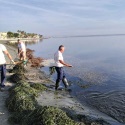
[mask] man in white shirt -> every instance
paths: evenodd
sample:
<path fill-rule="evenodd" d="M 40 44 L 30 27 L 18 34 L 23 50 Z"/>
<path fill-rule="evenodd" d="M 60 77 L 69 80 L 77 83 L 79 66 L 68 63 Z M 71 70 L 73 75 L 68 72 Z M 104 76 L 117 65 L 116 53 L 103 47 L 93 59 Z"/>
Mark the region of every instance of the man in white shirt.
<path fill-rule="evenodd" d="M 66 77 L 65 78 L 65 73 L 63 68 L 64 66 L 71 67 L 73 66 L 69 64 L 64 62 L 62 53 L 64 52 L 65 48 L 63 45 L 60 45 L 58 51 L 54 54 L 55 66 L 57 73 L 57 77 L 56 81 L 55 90 L 57 90 L 59 86 L 59 84 L 62 80 L 65 86 L 66 89 L 68 87 L 68 83 Z"/>
<path fill-rule="evenodd" d="M 24 43 L 18 39 L 18 53 L 20 60 L 24 60 L 25 62 L 26 58 L 26 47 Z"/>
<path fill-rule="evenodd" d="M 1 78 L 1 82 L 0 80 L 1 85 L 0 83 L 1 90 L 4 89 L 5 85 L 4 85 L 6 77 L 6 61 L 4 55 L 5 53 L 7 55 L 10 60 L 14 63 L 14 62 L 11 56 L 4 45 L 2 44 L 0 44 L 0 66 Z"/>

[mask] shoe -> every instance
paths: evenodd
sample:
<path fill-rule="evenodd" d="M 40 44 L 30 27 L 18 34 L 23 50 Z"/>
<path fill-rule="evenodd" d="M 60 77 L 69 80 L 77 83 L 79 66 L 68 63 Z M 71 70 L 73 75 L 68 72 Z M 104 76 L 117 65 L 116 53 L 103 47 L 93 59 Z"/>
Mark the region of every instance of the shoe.
<path fill-rule="evenodd" d="M 56 80 L 55 90 L 57 90 L 59 86 L 60 81 Z"/>

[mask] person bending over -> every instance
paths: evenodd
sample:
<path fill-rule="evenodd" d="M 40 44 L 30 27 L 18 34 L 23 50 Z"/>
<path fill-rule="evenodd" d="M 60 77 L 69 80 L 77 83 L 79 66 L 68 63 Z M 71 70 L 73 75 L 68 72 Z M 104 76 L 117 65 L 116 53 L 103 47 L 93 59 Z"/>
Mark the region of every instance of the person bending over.
<path fill-rule="evenodd" d="M 26 58 L 26 47 L 24 43 L 18 39 L 18 53 L 20 60 L 24 60 L 25 62 Z"/>

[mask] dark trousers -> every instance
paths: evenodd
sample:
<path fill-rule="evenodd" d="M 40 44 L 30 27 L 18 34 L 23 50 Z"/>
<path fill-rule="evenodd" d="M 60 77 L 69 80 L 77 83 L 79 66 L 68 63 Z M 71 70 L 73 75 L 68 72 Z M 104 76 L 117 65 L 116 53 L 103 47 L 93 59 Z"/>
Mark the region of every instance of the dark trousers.
<path fill-rule="evenodd" d="M 55 67 L 57 74 L 57 81 L 60 82 L 64 77 L 65 79 L 65 73 L 63 67 Z"/>
<path fill-rule="evenodd" d="M 2 64 L 4 65 L 0 65 L 1 78 L 1 79 L 0 83 L 1 82 L 0 86 L 2 87 L 6 86 L 3 84 L 5 83 L 6 75 L 6 64 Z"/>

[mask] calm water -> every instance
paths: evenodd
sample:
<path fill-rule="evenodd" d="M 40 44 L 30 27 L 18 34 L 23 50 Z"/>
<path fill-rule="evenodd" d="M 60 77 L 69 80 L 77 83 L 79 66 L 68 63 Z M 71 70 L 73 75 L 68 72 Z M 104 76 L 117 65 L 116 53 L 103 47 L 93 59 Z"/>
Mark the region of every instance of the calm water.
<path fill-rule="evenodd" d="M 27 47 L 35 50 L 35 55 L 47 59 L 52 59 L 55 52 L 58 48 L 59 45 L 63 44 L 66 48 L 66 49 L 63 55 L 64 55 L 64 60 L 69 63 L 73 64 L 73 68 L 66 68 L 67 75 L 69 80 L 72 85 L 71 87 L 73 91 L 72 92 L 71 94 L 75 95 L 79 101 L 86 103 L 91 106 L 98 109 L 98 110 L 107 114 L 120 122 L 125 123 L 125 36 L 116 36 L 110 37 L 112 36 L 108 37 L 85 37 L 63 38 L 56 38 L 46 39 L 41 42 L 35 44 L 29 45 Z"/>

